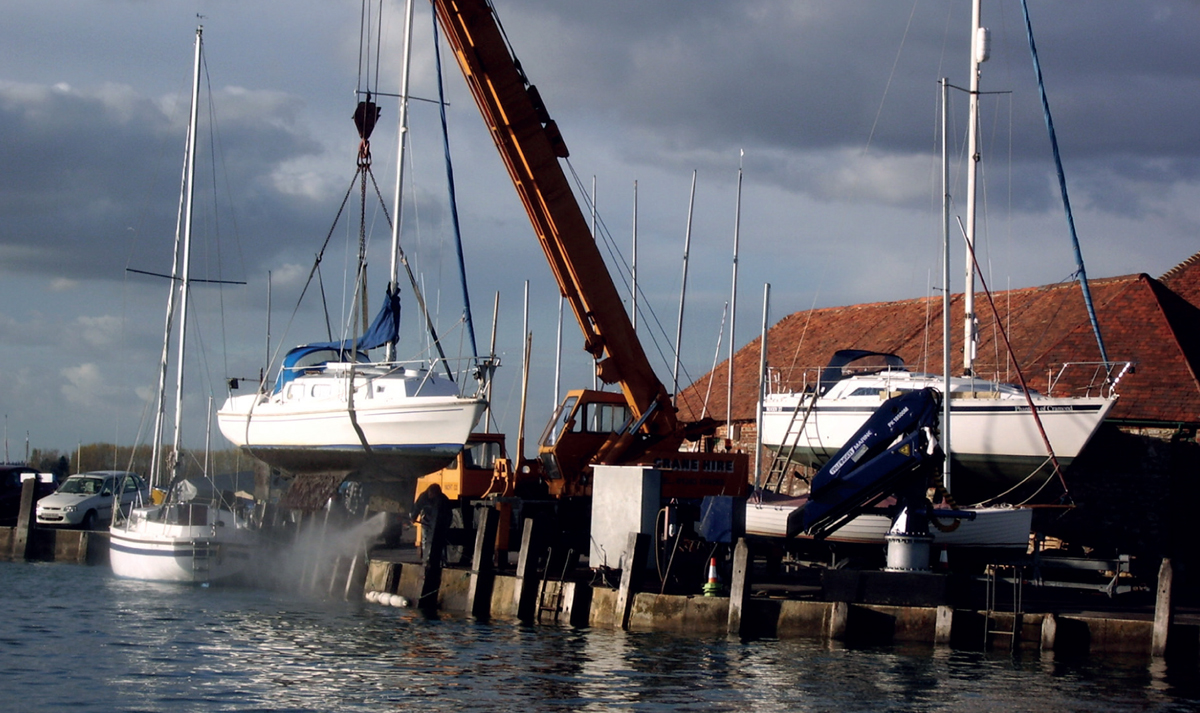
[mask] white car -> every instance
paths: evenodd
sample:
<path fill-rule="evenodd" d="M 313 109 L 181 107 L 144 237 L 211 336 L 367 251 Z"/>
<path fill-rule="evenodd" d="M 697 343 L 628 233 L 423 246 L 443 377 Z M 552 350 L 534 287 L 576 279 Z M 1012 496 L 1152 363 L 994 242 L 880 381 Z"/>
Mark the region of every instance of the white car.
<path fill-rule="evenodd" d="M 120 507 L 126 514 L 131 507 L 150 502 L 149 487 L 140 475 L 122 471 L 94 471 L 70 476 L 56 492 L 39 500 L 36 507 L 36 521 L 38 525 L 67 526 L 79 526 L 88 530 L 94 529 L 99 525 L 106 525 L 111 519 L 115 492 L 120 491 Z"/>

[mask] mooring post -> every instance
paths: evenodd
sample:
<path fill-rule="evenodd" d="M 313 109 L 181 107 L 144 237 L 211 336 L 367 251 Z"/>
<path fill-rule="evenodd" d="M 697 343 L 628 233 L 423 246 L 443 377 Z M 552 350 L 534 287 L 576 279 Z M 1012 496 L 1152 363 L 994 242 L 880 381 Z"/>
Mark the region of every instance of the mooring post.
<path fill-rule="evenodd" d="M 480 520 L 476 535 L 468 593 L 467 607 L 471 615 L 478 619 L 485 619 L 490 615 L 492 584 L 494 573 L 492 565 L 499 519 L 499 513 L 495 507 L 483 507 L 480 512 Z"/>
<path fill-rule="evenodd" d="M 640 583 L 642 573 L 646 566 L 650 540 L 650 534 L 630 532 L 622 563 L 622 570 L 620 586 L 618 593 L 615 612 L 619 617 L 621 630 L 628 629 L 635 591 Z"/>
<path fill-rule="evenodd" d="M 1152 639 L 1151 656 L 1156 657 L 1162 657 L 1166 654 L 1170 629 L 1173 623 L 1174 615 L 1172 600 L 1173 580 L 1173 569 L 1170 558 L 1164 558 L 1160 566 Z"/>
<path fill-rule="evenodd" d="M 536 611 L 536 598 L 539 582 L 537 577 L 538 543 L 540 528 L 534 518 L 529 518 L 524 521 L 521 546 L 516 573 L 517 583 L 514 593 L 514 603 L 518 620 L 525 622 L 533 621 Z"/>
<path fill-rule="evenodd" d="M 319 588 L 322 577 L 329 569 L 336 567 L 336 562 L 327 562 L 325 558 L 328 535 L 330 510 L 327 503 L 322 517 L 317 544 L 311 554 L 313 561 L 313 568 L 311 581 L 308 586 L 309 591 L 315 594 L 319 592 Z"/>
<path fill-rule="evenodd" d="M 749 574 L 751 567 L 751 553 L 750 548 L 745 538 L 739 538 L 735 547 L 733 559 L 733 566 L 731 574 L 729 604 L 727 622 L 727 633 L 731 636 L 742 637 L 744 633 L 744 609 L 749 589 Z"/>
<path fill-rule="evenodd" d="M 1058 622 L 1055 613 L 1047 613 L 1043 615 L 1041 627 L 1041 652 L 1050 652 L 1054 651 L 1057 641 L 1057 634 Z"/>
<path fill-rule="evenodd" d="M 828 638 L 837 641 L 842 641 L 846 640 L 849 621 L 850 603 L 842 601 L 830 602 L 828 629 Z"/>
<path fill-rule="evenodd" d="M 944 605 L 938 605 L 936 612 L 935 633 L 934 644 L 940 646 L 947 646 L 951 644 L 954 612 L 951 607 Z"/>
<path fill-rule="evenodd" d="M 14 534 L 11 554 L 13 559 L 27 560 L 31 552 L 31 541 L 30 530 L 35 519 L 35 496 L 37 485 L 37 475 L 26 480 L 22 483 L 17 524 Z"/>
<path fill-rule="evenodd" d="M 352 558 L 347 576 L 343 593 L 344 600 L 349 601 L 361 599 L 364 593 L 367 571 L 369 566 L 368 559 L 368 542 L 364 540 L 357 544 L 355 553 Z M 365 523 L 370 517 L 370 511 L 365 509 L 361 520 Z"/>
<path fill-rule="evenodd" d="M 297 581 L 286 586 L 295 586 L 304 591 L 312 564 L 311 548 L 305 547 L 304 539 L 311 528 L 311 522 L 315 515 L 304 511 L 299 511 L 293 541 L 293 545 L 300 558 L 300 568 Z"/>

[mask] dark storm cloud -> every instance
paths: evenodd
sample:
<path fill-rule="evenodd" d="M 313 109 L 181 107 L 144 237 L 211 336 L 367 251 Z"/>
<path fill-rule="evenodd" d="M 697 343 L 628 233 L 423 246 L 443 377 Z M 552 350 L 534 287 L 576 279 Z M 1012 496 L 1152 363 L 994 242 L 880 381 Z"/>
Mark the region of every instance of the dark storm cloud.
<path fill-rule="evenodd" d="M 154 99 L 121 85 L 107 84 L 93 89 L 8 83 L 0 83 L 0 178 L 0 242 L 7 252 L 6 265 L 9 269 L 77 278 L 113 279 L 120 276 L 128 258 L 131 231 L 154 235 L 141 249 L 168 256 L 174 222 L 188 98 Z M 247 207 L 246 229 L 271 235 L 287 225 L 268 226 L 254 217 L 261 214 L 287 215 L 293 199 L 279 194 L 270 176 L 282 163 L 317 152 L 318 145 L 294 124 L 299 101 L 279 93 L 227 89 L 216 91 L 213 103 L 218 131 L 201 127 L 197 176 L 198 194 L 213 185 L 210 144 L 214 135 L 221 144 L 217 189 L 238 186 L 237 204 Z"/>
<path fill-rule="evenodd" d="M 969 2 L 880 3 L 876 2 L 801 3 L 759 2 L 644 3 L 528 2 L 507 3 L 499 9 L 534 82 L 555 87 L 542 95 L 563 124 L 582 123 L 621 142 L 627 160 L 692 168 L 700 159 L 744 148 L 767 153 L 841 151 L 902 159 L 934 150 L 936 79 L 945 75 L 957 86 L 966 87 Z M 1133 209 L 1137 200 L 1113 200 L 1123 181 L 1195 181 L 1200 149 L 1200 79 L 1189 61 L 1200 14 L 1195 4 L 1173 2 L 1031 3 L 1031 15 L 1063 155 L 1081 186 L 1113 188 L 1095 197 L 1096 204 Z M 1015 172 L 1039 172 L 1051 159 L 1019 2 L 984 3 L 983 18 L 993 35 L 993 57 L 984 67 L 983 90 L 1012 93 L 983 99 L 983 125 L 995 132 L 988 152 L 1016 164 Z M 1017 205 L 1045 208 L 1041 184 L 1015 186 Z M 775 173 L 782 185 L 819 195 L 820 178 L 788 176 L 791 171 Z M 1104 182 L 1086 178 L 1097 158 L 1120 156 Z M 965 127 L 965 98 L 954 100 L 957 127 Z"/>

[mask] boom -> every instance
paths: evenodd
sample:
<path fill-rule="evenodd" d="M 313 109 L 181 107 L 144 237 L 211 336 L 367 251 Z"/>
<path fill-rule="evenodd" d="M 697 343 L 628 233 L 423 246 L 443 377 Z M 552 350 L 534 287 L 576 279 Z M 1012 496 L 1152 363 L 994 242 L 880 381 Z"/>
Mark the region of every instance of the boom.
<path fill-rule="evenodd" d="M 564 298 L 568 301 L 584 336 L 585 349 L 597 359 L 599 378 L 608 384 L 619 383 L 635 423 L 641 422 L 641 433 L 652 438 L 670 438 L 680 430 L 669 395 L 649 363 L 558 159 L 568 157 L 568 149 L 534 86 L 528 80 L 507 44 L 488 0 L 433 0 L 443 29 L 526 210 Z"/>

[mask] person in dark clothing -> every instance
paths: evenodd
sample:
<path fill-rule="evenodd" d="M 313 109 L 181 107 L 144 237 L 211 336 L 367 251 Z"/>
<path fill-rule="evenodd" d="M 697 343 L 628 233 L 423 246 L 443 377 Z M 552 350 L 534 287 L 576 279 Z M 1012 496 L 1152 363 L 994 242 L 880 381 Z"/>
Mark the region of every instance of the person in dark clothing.
<path fill-rule="evenodd" d="M 422 559 L 426 565 L 435 564 L 441 566 L 447 542 L 448 531 L 451 523 L 451 508 L 449 499 L 442 491 L 439 485 L 435 483 L 429 486 L 414 502 L 413 521 L 421 523 Z"/>

